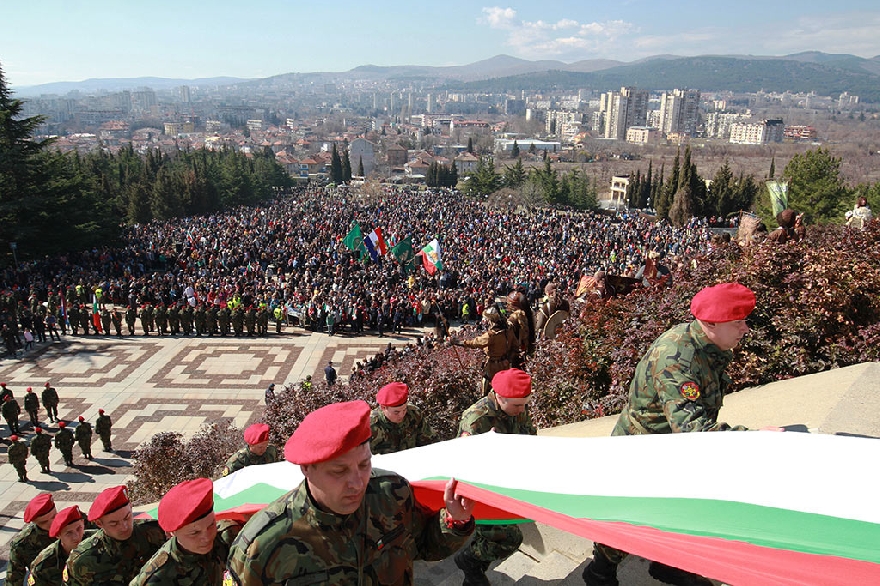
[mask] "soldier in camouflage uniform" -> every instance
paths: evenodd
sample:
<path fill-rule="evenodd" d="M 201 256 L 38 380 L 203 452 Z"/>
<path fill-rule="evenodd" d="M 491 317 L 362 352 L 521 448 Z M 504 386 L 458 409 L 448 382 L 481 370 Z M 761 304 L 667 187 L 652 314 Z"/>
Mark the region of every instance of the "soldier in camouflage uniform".
<path fill-rule="evenodd" d="M 247 466 L 273 463 L 278 461 L 278 449 L 269 443 L 269 426 L 263 423 L 256 423 L 248 427 L 244 432 L 244 439 L 248 445 L 234 453 L 228 460 L 222 471 L 222 476 L 226 476 Z"/>
<path fill-rule="evenodd" d="M 464 412 L 459 427 L 459 435 L 464 436 L 481 434 L 494 430 L 495 433 L 537 435 L 537 429 L 533 423 L 527 408 L 531 392 L 531 377 L 520 369 L 507 369 L 496 374 L 492 381 L 492 391 Z M 456 565 L 465 572 L 463 586 L 489 585 L 485 572 L 492 561 L 506 559 L 517 550 L 523 539 L 522 533 L 517 525 L 493 525 L 478 527 L 471 542 L 455 556 Z"/>
<path fill-rule="evenodd" d="M 49 456 L 52 444 L 52 439 L 48 434 L 44 434 L 42 428 L 35 427 L 36 436 L 31 440 L 30 449 L 31 453 L 39 463 L 43 473 L 51 473 L 50 467 Z"/>
<path fill-rule="evenodd" d="M 4 396 L 3 403 L 0 407 L 0 412 L 4 418 L 12 434 L 16 434 L 20 433 L 19 424 L 19 416 L 21 412 L 21 408 L 17 401 L 12 397 L 11 393 Z"/>
<path fill-rule="evenodd" d="M 141 327 L 143 331 L 143 336 L 148 336 L 152 328 L 153 316 L 153 311 L 151 305 L 148 303 L 143 305 L 139 312 L 139 316 Z"/>
<path fill-rule="evenodd" d="M 74 433 L 75 438 L 83 454 L 83 456 L 90 460 L 92 459 L 91 446 L 93 432 L 91 424 L 85 420 L 83 416 L 78 416 L 79 424 Z"/>
<path fill-rule="evenodd" d="M 77 305 L 69 304 L 68 307 L 68 314 L 67 318 L 69 322 L 71 329 L 72 335 L 78 335 L 78 328 L 80 324 L 79 311 Z"/>
<path fill-rule="evenodd" d="M 189 336 L 193 332 L 194 316 L 194 311 L 192 307 L 187 304 L 181 312 L 181 324 L 184 336 Z"/>
<path fill-rule="evenodd" d="M 110 311 L 105 307 L 101 309 L 100 317 L 103 331 L 105 336 L 111 335 L 112 317 Z"/>
<path fill-rule="evenodd" d="M 201 337 L 206 331 L 206 314 L 204 306 L 201 304 L 199 304 L 195 311 L 194 316 L 194 320 L 195 332 L 197 337 Z"/>
<path fill-rule="evenodd" d="M 31 499 L 25 509 L 23 517 L 25 525 L 10 541 L 9 559 L 6 577 L 6 584 L 19 586 L 24 583 L 26 572 L 40 552 L 51 544 L 53 540 L 49 535 L 49 530 L 56 513 L 56 509 L 51 493 L 42 493 Z"/>
<path fill-rule="evenodd" d="M 168 311 L 168 320 L 170 332 L 171 335 L 178 335 L 180 332 L 180 307 L 176 304 L 172 304 Z"/>
<path fill-rule="evenodd" d="M 235 337 L 241 337 L 243 333 L 244 327 L 244 312 L 243 308 L 239 304 L 234 310 L 231 317 L 232 325 Z"/>
<path fill-rule="evenodd" d="M 35 427 L 39 425 L 38 416 L 38 412 L 40 405 L 39 398 L 33 391 L 32 387 L 27 387 L 26 394 L 24 398 L 24 407 L 29 416 L 31 424 Z"/>
<path fill-rule="evenodd" d="M 219 310 L 218 317 L 219 329 L 221 337 L 225 337 L 229 334 L 231 313 L 228 307 L 224 307 Z"/>
<path fill-rule="evenodd" d="M 454 345 L 462 345 L 469 348 L 482 348 L 487 356 L 483 366 L 484 374 L 481 384 L 483 395 L 491 391 L 491 379 L 499 372 L 510 368 L 510 358 L 517 353 L 517 341 L 512 330 L 497 308 L 493 306 L 488 308 L 483 312 L 483 316 L 490 324 L 487 332 L 473 339 L 461 342 L 454 338 L 450 339 Z"/>
<path fill-rule="evenodd" d="M 137 311 L 132 307 L 130 307 L 126 310 L 125 317 L 126 324 L 129 334 L 133 336 L 135 333 L 135 328 L 137 316 Z"/>
<path fill-rule="evenodd" d="M 41 551 L 36 557 L 30 567 L 30 573 L 27 581 L 28 586 L 57 586 L 65 583 L 64 571 L 69 554 L 87 535 L 85 529 L 85 519 L 77 506 L 60 510 L 52 522 L 49 532 L 49 537 L 55 539 L 53 543 Z M 94 534 L 93 529 L 88 535 Z"/>
<path fill-rule="evenodd" d="M 257 318 L 256 311 L 253 306 L 250 306 L 245 313 L 244 319 L 248 337 L 253 337 L 255 333 L 256 329 Z"/>
<path fill-rule="evenodd" d="M 437 440 L 435 432 L 430 426 L 418 407 L 407 403 L 409 388 L 404 383 L 394 382 L 382 387 L 377 395 L 378 407 L 371 412 L 370 423 L 372 434 L 370 442 L 372 453 L 377 455 L 391 453 L 430 444 Z"/>
<path fill-rule="evenodd" d="M 144 566 L 132 581 L 131 586 L 163 585 L 173 584 L 183 586 L 222 586 L 226 561 L 231 545 L 241 528 L 239 523 L 230 520 L 216 521 L 213 509 L 213 482 L 206 477 L 181 483 L 169 490 L 160 502 L 158 510 L 158 521 L 163 530 L 173 535 Z"/>
<path fill-rule="evenodd" d="M 47 411 L 49 421 L 52 422 L 58 421 L 57 407 L 59 402 L 59 398 L 56 389 L 51 386 L 49 382 L 45 382 L 45 387 L 41 394 L 42 403 Z"/>
<path fill-rule="evenodd" d="M 73 433 L 66 426 L 66 422 L 62 421 L 58 421 L 59 430 L 55 436 L 54 440 L 55 446 L 62 454 L 64 461 L 67 466 L 73 466 L 73 448 L 75 441 Z"/>
<path fill-rule="evenodd" d="M 612 435 L 625 435 L 736 430 L 746 430 L 744 426 L 731 426 L 717 420 L 725 391 L 730 381 L 725 371 L 733 356 L 732 350 L 749 330 L 745 320 L 755 307 L 755 294 L 744 286 L 733 283 L 723 283 L 701 290 L 691 301 L 691 313 L 697 318 L 689 323 L 678 325 L 664 333 L 653 343 L 637 366 L 630 386 L 628 403 L 622 410 Z M 597 542 L 593 551 L 593 561 L 582 571 L 586 586 L 618 586 L 617 566 L 629 554 Z M 658 562 L 651 562 L 648 569 L 651 576 L 667 584 L 690 586 L 711 586 L 712 582 L 705 578 Z"/>
<path fill-rule="evenodd" d="M 102 442 L 104 452 L 112 452 L 111 435 L 112 421 L 110 417 L 106 415 L 104 409 L 99 409 L 99 415 L 96 421 L 95 431 L 99 436 Z"/>
<path fill-rule="evenodd" d="M 256 314 L 257 321 L 258 335 L 262 337 L 266 337 L 268 333 L 269 317 L 269 313 L 266 306 L 262 304 Z"/>
<path fill-rule="evenodd" d="M 111 313 L 111 319 L 114 329 L 116 336 L 122 338 L 122 316 L 118 310 L 119 309 L 114 308 Z"/>
<path fill-rule="evenodd" d="M 299 486 L 272 503 L 252 517 L 235 540 L 228 559 L 229 578 L 237 585 L 288 584 L 392 584 L 404 586 L 413 584 L 413 559 L 441 560 L 461 546 L 473 530 L 472 501 L 455 494 L 456 480 L 450 480 L 444 493 L 445 508 L 435 513 L 416 502 L 409 482 L 396 474 L 371 468 L 369 406 L 363 400 L 328 405 L 306 416 L 285 446 L 285 459 L 300 466 L 305 478 Z"/>
<path fill-rule="evenodd" d="M 154 313 L 154 318 L 158 335 L 163 336 L 167 334 L 167 326 L 168 322 L 167 311 L 163 303 L 159 303 Z"/>
<path fill-rule="evenodd" d="M 131 505 L 124 485 L 103 490 L 89 509 L 89 518 L 99 529 L 95 534 L 85 539 L 70 553 L 66 568 L 68 586 L 127 586 L 147 561 L 156 553 L 166 540 L 165 534 L 156 521 L 134 521 Z"/>

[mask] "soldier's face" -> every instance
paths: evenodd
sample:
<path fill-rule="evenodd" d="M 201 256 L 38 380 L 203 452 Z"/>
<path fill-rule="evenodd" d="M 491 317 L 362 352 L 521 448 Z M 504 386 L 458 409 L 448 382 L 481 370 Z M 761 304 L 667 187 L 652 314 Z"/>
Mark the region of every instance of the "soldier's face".
<path fill-rule="evenodd" d="M 94 522 L 108 536 L 119 541 L 124 541 L 131 537 L 133 530 L 133 519 L 132 506 L 129 504 L 119 509 L 107 514 Z"/>
<path fill-rule="evenodd" d="M 402 422 L 407 412 L 407 403 L 402 405 L 393 407 L 385 406 L 380 406 L 383 413 L 390 422 L 398 424 Z"/>
<path fill-rule="evenodd" d="M 180 528 L 172 533 L 177 539 L 179 545 L 186 550 L 192 553 L 202 555 L 209 553 L 213 548 L 217 530 L 215 515 L 213 511 L 207 515 L 191 523 Z"/>
<path fill-rule="evenodd" d="M 269 443 L 268 439 L 267 441 L 252 445 L 249 448 L 250 452 L 255 455 L 260 456 L 264 455 L 267 450 Z"/>
<path fill-rule="evenodd" d="M 372 468 L 369 442 L 366 442 L 336 458 L 316 464 L 300 466 L 307 481 L 311 495 L 317 504 L 324 510 L 343 515 L 355 512 L 360 506 L 365 494 Z"/>
<path fill-rule="evenodd" d="M 512 417 L 516 417 L 524 412 L 529 399 L 528 397 L 524 398 L 507 398 L 496 395 L 496 400 L 499 406 L 505 414 Z"/>
<path fill-rule="evenodd" d="M 53 507 L 49 512 L 33 519 L 34 524 L 38 526 L 41 530 L 42 529 L 48 532 L 51 527 L 52 522 L 57 514 L 57 508 Z"/>
<path fill-rule="evenodd" d="M 84 521 L 81 519 L 69 524 L 60 532 L 58 537 L 64 550 L 69 553 L 73 549 L 82 541 L 84 534 Z"/>
<path fill-rule="evenodd" d="M 711 324 L 701 322 L 704 332 L 711 342 L 722 350 L 731 350 L 737 346 L 742 338 L 750 331 L 748 326 L 745 320 L 736 320 L 728 322 L 722 322 Z"/>

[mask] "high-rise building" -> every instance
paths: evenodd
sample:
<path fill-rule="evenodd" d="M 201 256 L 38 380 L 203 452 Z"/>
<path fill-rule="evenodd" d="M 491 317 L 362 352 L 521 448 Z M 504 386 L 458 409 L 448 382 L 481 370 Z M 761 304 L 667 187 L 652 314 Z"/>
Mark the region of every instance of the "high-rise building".
<path fill-rule="evenodd" d="M 624 87 L 618 92 L 607 92 L 601 100 L 600 107 L 604 114 L 605 125 L 603 134 L 605 138 L 621 140 L 626 139 L 626 129 L 632 126 L 646 126 L 649 94 L 647 90 L 639 90 L 633 87 Z"/>
<path fill-rule="evenodd" d="M 700 91 L 689 89 L 676 89 L 671 92 L 664 93 L 661 99 L 659 129 L 666 134 L 675 133 L 694 135 L 699 121 L 699 113 Z"/>

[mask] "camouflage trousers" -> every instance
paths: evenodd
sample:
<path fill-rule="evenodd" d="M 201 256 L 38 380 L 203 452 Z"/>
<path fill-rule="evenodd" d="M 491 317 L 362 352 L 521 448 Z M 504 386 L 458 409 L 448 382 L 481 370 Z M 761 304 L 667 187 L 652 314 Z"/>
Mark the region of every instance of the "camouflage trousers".
<path fill-rule="evenodd" d="M 514 553 L 522 543 L 523 535 L 518 525 L 478 525 L 471 540 L 466 547 L 476 559 L 485 562 L 505 559 Z"/>
<path fill-rule="evenodd" d="M 616 565 L 620 564 L 629 554 L 627 552 L 599 543 L 594 543 L 593 554 L 594 559 L 598 556 L 604 557 L 609 562 Z"/>

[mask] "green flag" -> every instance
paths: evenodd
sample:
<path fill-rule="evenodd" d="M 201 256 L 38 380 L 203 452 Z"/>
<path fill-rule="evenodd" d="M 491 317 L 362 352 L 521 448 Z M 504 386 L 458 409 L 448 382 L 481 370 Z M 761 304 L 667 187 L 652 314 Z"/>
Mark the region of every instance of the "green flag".
<path fill-rule="evenodd" d="M 410 235 L 393 247 L 391 251 L 393 255 L 402 266 L 404 266 L 408 273 L 410 271 L 415 267 L 412 266 L 415 256 Z"/>
<path fill-rule="evenodd" d="M 350 230 L 350 231 L 343 240 L 344 245 L 351 251 L 363 251 L 364 247 L 360 226 L 358 222 L 354 221 Z"/>

